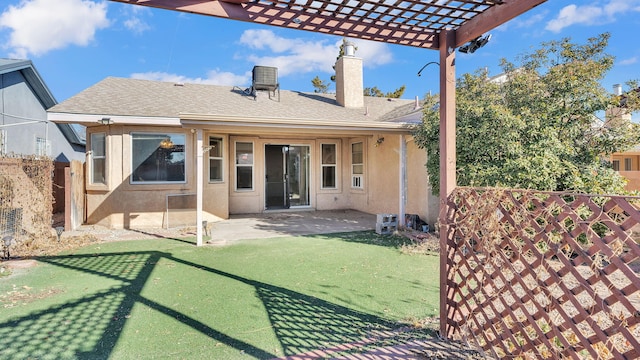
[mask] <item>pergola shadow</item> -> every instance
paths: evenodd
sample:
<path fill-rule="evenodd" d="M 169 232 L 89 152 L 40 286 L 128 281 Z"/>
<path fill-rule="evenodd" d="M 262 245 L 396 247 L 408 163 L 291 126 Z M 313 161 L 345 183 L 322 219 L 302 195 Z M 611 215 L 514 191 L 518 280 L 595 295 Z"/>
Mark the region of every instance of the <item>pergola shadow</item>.
<path fill-rule="evenodd" d="M 213 276 L 220 276 L 252 286 L 267 312 L 271 326 L 286 356 L 334 348 L 345 350 L 341 345 L 350 344 L 374 344 L 381 338 L 390 339 L 399 325 L 379 317 L 357 311 L 311 296 L 280 287 L 249 279 L 210 267 L 177 258 L 167 252 L 151 251 L 139 251 L 102 254 L 98 255 L 76 255 L 45 257 L 37 259 L 41 262 L 114 280 L 116 285 L 48 309 L 32 313 L 0 323 L 0 358 L 38 358 L 49 357 L 59 359 L 67 358 L 84 359 L 109 358 L 121 337 L 126 323 L 135 305 L 140 304 L 165 315 L 218 342 L 227 345 L 255 358 L 266 359 L 279 356 L 225 333 L 211 324 L 171 308 L 143 295 L 142 291 L 157 263 L 164 259 L 178 263 L 200 272 L 204 271 Z M 428 337 L 434 334 L 422 332 L 414 336 Z"/>

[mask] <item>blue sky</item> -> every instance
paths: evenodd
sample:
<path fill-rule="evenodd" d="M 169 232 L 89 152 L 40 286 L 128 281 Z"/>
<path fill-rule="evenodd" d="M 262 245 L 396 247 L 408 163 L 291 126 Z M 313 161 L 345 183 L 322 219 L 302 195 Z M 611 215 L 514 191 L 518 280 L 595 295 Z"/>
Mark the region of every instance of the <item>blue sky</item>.
<path fill-rule="evenodd" d="M 0 9 L 0 58 L 31 59 L 59 103 L 108 76 L 187 82 L 194 82 L 246 87 L 250 82 L 253 65 L 278 66 L 281 89 L 312 92 L 311 79 L 317 75 L 328 82 L 342 37 L 257 25 L 248 23 L 97 0 L 3 0 Z M 567 1 L 549 0 L 526 14 L 492 31 L 492 39 L 485 47 L 472 54 L 458 54 L 457 75 L 487 67 L 492 75 L 500 74 L 499 62 L 502 57 L 514 61 L 517 55 L 538 48 L 542 42 L 570 37 L 577 43 L 604 32 L 612 34 L 608 52 L 616 57 L 614 68 L 603 82 L 604 88 L 611 89 L 614 84 L 640 78 L 640 50 L 635 36 L 640 30 L 640 0 Z M 438 68 L 430 65 L 419 78 L 416 73 L 426 62 L 438 60 L 438 51 L 354 40 L 358 48 L 356 55 L 364 59 L 364 87 L 376 86 L 386 92 L 406 84 L 405 98 L 423 97 L 427 92 L 438 92 Z"/>

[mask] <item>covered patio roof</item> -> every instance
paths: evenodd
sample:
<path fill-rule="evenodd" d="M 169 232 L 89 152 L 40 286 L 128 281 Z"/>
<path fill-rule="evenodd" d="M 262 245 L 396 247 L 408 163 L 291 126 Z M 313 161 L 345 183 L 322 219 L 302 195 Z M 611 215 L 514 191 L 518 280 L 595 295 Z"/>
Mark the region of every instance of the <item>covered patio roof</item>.
<path fill-rule="evenodd" d="M 439 33 L 447 28 L 456 32 L 454 49 L 542 3 L 547 0 L 337 0 L 228 0 L 224 1 L 210 0 L 111 0 L 119 2 L 230 19 L 361 39 L 432 49 L 440 49 Z"/>

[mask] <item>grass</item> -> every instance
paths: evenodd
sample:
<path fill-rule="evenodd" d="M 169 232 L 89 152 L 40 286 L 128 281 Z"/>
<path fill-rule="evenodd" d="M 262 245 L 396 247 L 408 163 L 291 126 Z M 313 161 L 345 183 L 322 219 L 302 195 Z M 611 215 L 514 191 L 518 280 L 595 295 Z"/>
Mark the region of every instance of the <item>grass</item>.
<path fill-rule="evenodd" d="M 320 236 L 293 237 L 247 241 L 224 247 L 196 247 L 189 242 L 161 239 L 96 244 L 57 256 L 39 257 L 39 266 L 26 270 L 17 270 L 10 276 L 0 279 L 0 358 L 23 359 L 172 359 L 213 358 L 220 359 L 271 358 L 297 354 L 361 340 L 381 331 L 393 330 L 438 314 L 438 256 L 407 255 L 399 251 L 405 240 L 399 237 L 382 237 L 370 231 Z"/>

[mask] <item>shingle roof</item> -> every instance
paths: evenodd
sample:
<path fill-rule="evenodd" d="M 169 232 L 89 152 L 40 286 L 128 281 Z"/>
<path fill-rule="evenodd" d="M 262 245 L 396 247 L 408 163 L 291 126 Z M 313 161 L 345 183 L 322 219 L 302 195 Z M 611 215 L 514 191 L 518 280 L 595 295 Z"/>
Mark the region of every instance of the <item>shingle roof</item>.
<path fill-rule="evenodd" d="M 243 88 L 224 86 L 197 84 L 179 84 L 165 82 L 109 77 L 49 109 L 49 112 L 75 114 L 179 118 L 181 114 L 193 114 L 218 116 L 264 118 L 313 121 L 336 120 L 357 122 L 390 121 L 417 111 L 412 100 L 365 97 L 364 108 L 344 108 L 336 103 L 334 94 L 322 94 L 280 90 L 280 101 L 270 99 L 264 94 L 259 94 L 257 100 L 245 93 Z"/>

